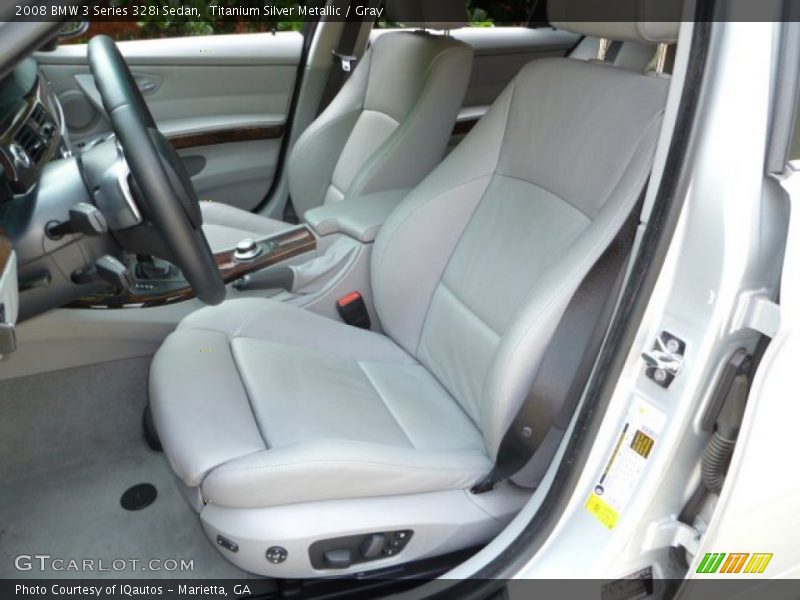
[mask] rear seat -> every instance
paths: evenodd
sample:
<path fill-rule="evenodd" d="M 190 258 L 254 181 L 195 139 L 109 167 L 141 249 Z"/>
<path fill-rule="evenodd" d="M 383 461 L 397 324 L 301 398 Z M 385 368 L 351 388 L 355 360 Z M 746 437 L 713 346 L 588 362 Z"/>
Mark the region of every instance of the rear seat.
<path fill-rule="evenodd" d="M 642 71 L 646 68 L 653 55 L 652 48 L 633 42 L 615 42 L 612 46 L 612 55 L 608 61 L 616 66 Z M 591 60 L 597 56 L 600 43 L 600 38 L 586 37 L 571 51 L 570 57 L 581 60 Z"/>

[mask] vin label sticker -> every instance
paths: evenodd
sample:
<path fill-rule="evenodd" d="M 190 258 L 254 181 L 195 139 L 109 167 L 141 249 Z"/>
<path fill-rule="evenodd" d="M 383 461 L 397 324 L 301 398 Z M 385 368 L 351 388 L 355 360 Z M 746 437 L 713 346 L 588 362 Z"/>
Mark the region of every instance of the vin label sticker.
<path fill-rule="evenodd" d="M 633 494 L 665 422 L 665 415 L 653 406 L 638 397 L 629 410 L 622 428 L 603 470 L 585 504 L 585 508 L 608 529 L 614 528 Z"/>

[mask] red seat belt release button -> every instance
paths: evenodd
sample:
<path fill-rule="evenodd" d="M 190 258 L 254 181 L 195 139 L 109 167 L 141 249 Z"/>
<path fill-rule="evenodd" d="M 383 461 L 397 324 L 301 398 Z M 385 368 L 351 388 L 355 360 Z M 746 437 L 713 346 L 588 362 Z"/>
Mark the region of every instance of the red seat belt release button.
<path fill-rule="evenodd" d="M 364 300 L 359 292 L 352 292 L 337 300 L 336 304 L 338 312 L 344 322 L 349 325 L 365 329 L 371 329 L 371 324 L 369 316 Z"/>

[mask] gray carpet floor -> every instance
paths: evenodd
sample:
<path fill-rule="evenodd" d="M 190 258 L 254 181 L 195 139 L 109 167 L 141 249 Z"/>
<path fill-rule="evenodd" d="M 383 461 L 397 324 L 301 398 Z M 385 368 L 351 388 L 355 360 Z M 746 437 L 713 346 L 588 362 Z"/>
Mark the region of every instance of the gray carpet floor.
<path fill-rule="evenodd" d="M 249 576 L 223 559 L 204 534 L 198 518 L 183 498 L 162 454 L 151 451 L 142 440 L 141 417 L 145 404 L 149 359 L 134 359 L 0 382 L 0 577 L 134 577 L 239 578 Z M 116 558 L 126 561 L 125 571 L 76 572 L 44 570 L 17 571 L 14 558 L 20 555 L 44 554 L 55 558 L 102 561 L 108 567 Z M 159 495 L 154 503 L 139 511 L 124 511 L 119 498 L 129 486 L 146 482 L 155 485 Z M 142 567 L 152 558 L 192 561 L 193 570 L 184 572 L 146 571 Z"/>

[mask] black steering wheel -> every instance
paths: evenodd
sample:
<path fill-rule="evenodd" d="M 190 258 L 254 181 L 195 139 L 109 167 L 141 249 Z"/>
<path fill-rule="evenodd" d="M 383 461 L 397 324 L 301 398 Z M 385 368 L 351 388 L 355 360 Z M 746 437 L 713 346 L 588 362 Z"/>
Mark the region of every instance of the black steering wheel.
<path fill-rule="evenodd" d="M 202 212 L 191 180 L 180 159 L 168 141 L 159 131 L 152 116 L 124 59 L 112 39 L 103 35 L 92 38 L 88 46 L 89 65 L 105 109 L 139 191 L 146 200 L 146 212 L 163 239 L 165 245 L 200 300 L 207 304 L 215 305 L 223 301 L 226 293 L 225 286 L 211 250 L 202 229 Z"/>

